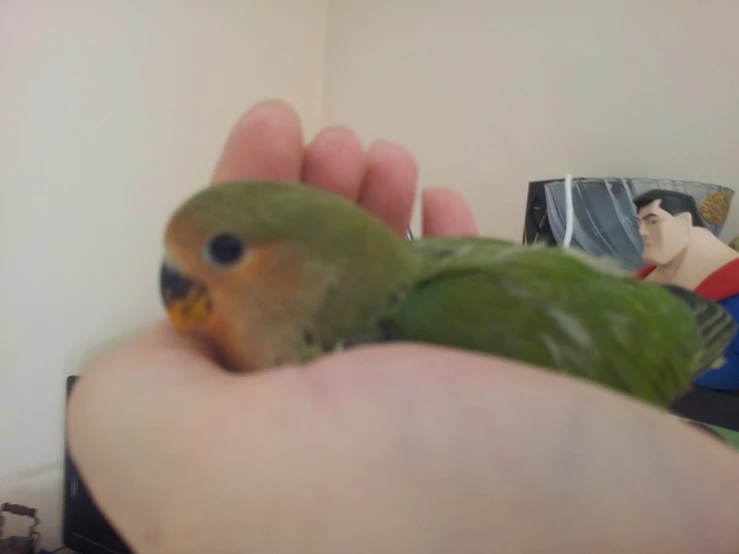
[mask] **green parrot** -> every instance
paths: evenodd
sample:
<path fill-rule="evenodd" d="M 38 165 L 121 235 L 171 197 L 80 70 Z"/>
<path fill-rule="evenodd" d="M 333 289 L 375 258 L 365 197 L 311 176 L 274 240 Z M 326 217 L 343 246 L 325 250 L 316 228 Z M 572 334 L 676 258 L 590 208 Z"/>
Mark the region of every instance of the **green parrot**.
<path fill-rule="evenodd" d="M 694 375 L 721 363 L 722 354 L 737 330 L 732 318 L 718 304 L 684 289 L 637 280 L 614 263 L 592 258 L 579 251 L 518 245 L 508 241 L 480 237 L 403 239 L 374 216 L 347 199 L 301 183 L 231 182 L 208 187 L 187 199 L 172 215 L 166 227 L 159 289 L 169 315 L 177 329 L 209 341 L 225 369 L 240 372 L 261 370 L 285 364 L 308 362 L 323 354 L 364 344 L 392 341 L 428 343 L 501 356 L 586 379 L 664 407 L 689 388 Z"/>

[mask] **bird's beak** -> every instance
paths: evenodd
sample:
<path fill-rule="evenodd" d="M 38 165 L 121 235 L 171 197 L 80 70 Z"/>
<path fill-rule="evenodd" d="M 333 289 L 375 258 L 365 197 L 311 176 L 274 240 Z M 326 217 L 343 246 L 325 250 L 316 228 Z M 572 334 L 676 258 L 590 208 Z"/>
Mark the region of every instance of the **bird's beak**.
<path fill-rule="evenodd" d="M 178 332 L 183 333 L 187 331 L 190 324 L 202 324 L 206 322 L 212 313 L 212 305 L 206 289 L 202 284 L 181 274 L 175 265 L 165 259 L 161 266 L 160 277 L 160 293 L 165 307 L 171 320 Z"/>

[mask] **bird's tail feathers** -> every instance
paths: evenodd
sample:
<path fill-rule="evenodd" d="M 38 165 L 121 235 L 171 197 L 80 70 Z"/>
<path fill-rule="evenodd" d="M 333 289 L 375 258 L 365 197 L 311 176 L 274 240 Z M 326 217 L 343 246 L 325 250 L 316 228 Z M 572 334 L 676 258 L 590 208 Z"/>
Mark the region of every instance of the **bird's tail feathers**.
<path fill-rule="evenodd" d="M 730 314 L 717 303 L 709 299 L 684 288 L 674 285 L 661 285 L 669 292 L 684 302 L 691 308 L 699 327 L 703 346 L 698 363 L 698 373 L 723 366 L 724 361 L 724 352 L 736 335 L 738 327 Z"/>

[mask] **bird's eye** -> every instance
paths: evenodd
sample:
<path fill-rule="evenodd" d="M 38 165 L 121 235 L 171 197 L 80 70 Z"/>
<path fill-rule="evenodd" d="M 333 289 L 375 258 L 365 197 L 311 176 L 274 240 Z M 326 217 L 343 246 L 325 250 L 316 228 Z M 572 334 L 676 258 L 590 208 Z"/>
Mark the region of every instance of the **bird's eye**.
<path fill-rule="evenodd" d="M 207 244 L 205 250 L 205 258 L 209 263 L 220 266 L 227 266 L 232 265 L 240 260 L 245 252 L 245 248 L 241 240 L 237 236 L 225 233 L 214 236 Z"/>

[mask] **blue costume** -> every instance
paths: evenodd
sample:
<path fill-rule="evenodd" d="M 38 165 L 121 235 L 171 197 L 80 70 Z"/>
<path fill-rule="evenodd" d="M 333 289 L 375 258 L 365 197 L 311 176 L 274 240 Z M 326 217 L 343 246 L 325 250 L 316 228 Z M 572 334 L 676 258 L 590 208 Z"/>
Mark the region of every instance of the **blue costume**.
<path fill-rule="evenodd" d="M 694 292 L 719 303 L 732 317 L 739 325 L 739 258 L 728 263 L 712 273 L 697 286 Z M 724 353 L 726 361 L 722 367 L 704 372 L 694 380 L 694 385 L 705 388 L 723 391 L 739 391 L 739 332 Z M 654 270 L 656 266 L 649 266 L 638 271 L 636 276 L 643 279 Z"/>

